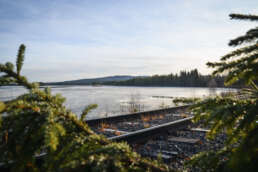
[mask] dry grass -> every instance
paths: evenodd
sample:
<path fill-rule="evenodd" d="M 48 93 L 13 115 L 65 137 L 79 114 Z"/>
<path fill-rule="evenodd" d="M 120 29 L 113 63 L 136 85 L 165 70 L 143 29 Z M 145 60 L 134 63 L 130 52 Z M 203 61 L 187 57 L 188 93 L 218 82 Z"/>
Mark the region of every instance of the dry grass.
<path fill-rule="evenodd" d="M 184 113 L 179 114 L 182 115 L 180 116 L 184 118 L 188 117 L 188 115 Z"/>
<path fill-rule="evenodd" d="M 114 134 L 117 136 L 121 135 L 121 132 L 117 131 L 116 130 Z"/>
<path fill-rule="evenodd" d="M 150 126 L 151 125 L 147 123 L 146 125 L 145 123 L 143 124 L 144 128 L 149 128 Z"/>
<path fill-rule="evenodd" d="M 159 119 L 163 119 L 164 118 L 164 114 L 160 114 L 159 117 Z"/>
<path fill-rule="evenodd" d="M 100 128 L 98 129 L 100 132 L 104 132 L 104 128 Z"/>
<path fill-rule="evenodd" d="M 109 128 L 110 126 L 110 125 L 105 123 L 101 123 L 99 130 L 99 131 L 104 132 L 105 127 L 106 128 Z"/>
<path fill-rule="evenodd" d="M 152 120 L 161 119 L 162 119 L 166 116 L 164 114 L 159 114 L 159 115 L 145 116 L 143 115 L 142 114 L 141 119 L 143 122 L 148 122 Z"/>
<path fill-rule="evenodd" d="M 141 118 L 141 119 L 143 122 L 147 122 L 151 120 L 151 117 L 142 115 Z"/>
<path fill-rule="evenodd" d="M 155 115 L 150 118 L 153 120 L 155 120 L 159 118 L 157 117 L 159 116 Z"/>
<path fill-rule="evenodd" d="M 108 127 L 111 129 L 116 130 L 117 130 L 117 127 L 112 125 Z"/>

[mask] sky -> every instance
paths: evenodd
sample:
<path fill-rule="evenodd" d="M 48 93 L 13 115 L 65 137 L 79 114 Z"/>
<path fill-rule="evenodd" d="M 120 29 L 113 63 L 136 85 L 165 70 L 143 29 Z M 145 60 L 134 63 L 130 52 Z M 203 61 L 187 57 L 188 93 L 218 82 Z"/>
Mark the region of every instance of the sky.
<path fill-rule="evenodd" d="M 208 74 L 213 70 L 206 67 L 206 61 L 218 61 L 221 56 L 234 49 L 227 45 L 230 40 L 244 33 L 256 24 L 244 21 L 230 20 L 228 14 L 233 13 L 258 14 L 258 0 L 252 0 L 0 0 L 0 64 L 8 61 L 15 62 L 18 48 L 21 43 L 26 44 L 26 54 L 22 74 L 27 76 L 30 81 L 59 81 L 99 77 L 114 75 L 147 75 L 177 73 L 181 70 L 190 70 L 196 68 L 203 74 Z"/>

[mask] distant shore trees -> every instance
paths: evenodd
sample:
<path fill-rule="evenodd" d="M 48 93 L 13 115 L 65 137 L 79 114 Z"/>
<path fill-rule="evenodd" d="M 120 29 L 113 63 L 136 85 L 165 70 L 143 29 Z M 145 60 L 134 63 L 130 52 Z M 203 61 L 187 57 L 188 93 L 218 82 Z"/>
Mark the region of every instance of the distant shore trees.
<path fill-rule="evenodd" d="M 138 77 L 124 81 L 121 81 L 105 82 L 101 84 L 105 85 L 128 86 L 152 86 L 183 87 L 225 87 L 224 82 L 225 77 L 222 75 L 219 76 L 203 75 L 200 74 L 197 69 L 192 69 L 194 70 L 186 71 L 182 71 L 178 74 L 159 75 L 156 75 L 148 77 Z M 241 82 L 239 82 L 235 84 L 230 87 L 240 87 L 242 86 Z"/>

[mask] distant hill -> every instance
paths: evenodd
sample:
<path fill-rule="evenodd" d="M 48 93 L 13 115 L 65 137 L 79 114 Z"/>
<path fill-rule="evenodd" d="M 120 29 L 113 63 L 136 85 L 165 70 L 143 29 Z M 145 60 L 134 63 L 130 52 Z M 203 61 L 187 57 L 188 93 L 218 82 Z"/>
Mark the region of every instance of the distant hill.
<path fill-rule="evenodd" d="M 110 76 L 97 78 L 83 79 L 67 81 L 57 82 L 51 82 L 41 83 L 41 85 L 88 85 L 101 84 L 105 82 L 111 82 L 124 81 L 140 77 L 147 77 L 145 76 L 138 76 L 122 75 L 118 75 L 116 76 Z"/>

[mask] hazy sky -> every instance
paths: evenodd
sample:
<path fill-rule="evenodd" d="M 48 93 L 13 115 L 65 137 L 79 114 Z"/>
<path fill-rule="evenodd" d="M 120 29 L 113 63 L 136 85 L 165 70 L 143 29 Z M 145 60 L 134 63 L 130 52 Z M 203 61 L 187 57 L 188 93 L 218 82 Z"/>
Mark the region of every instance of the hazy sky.
<path fill-rule="evenodd" d="M 23 42 L 26 46 L 26 59 L 22 73 L 28 76 L 31 81 L 57 81 L 113 75 L 146 75 L 175 73 L 181 70 L 189 70 L 197 67 L 202 74 L 207 74 L 210 70 L 204 64 L 208 61 L 216 61 L 221 56 L 233 49 L 226 46 L 229 40 L 245 32 L 249 28 L 256 24 L 242 21 L 229 20 L 228 13 L 248 13 L 258 14 L 258 0 L 253 0 L 0 0 L 0 63 L 10 61 L 15 62 L 18 46 Z"/>

